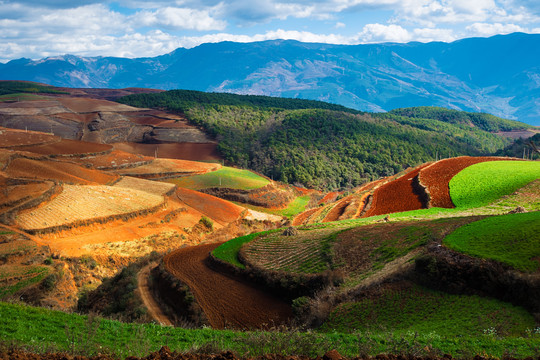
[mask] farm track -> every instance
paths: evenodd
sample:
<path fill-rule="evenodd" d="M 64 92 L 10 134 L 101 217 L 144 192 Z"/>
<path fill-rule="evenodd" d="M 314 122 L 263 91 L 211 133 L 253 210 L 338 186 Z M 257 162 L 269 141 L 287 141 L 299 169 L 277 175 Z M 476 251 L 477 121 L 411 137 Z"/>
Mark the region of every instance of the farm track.
<path fill-rule="evenodd" d="M 149 315 L 157 322 L 162 325 L 169 326 L 173 326 L 173 322 L 166 316 L 153 296 L 149 286 L 149 280 L 150 272 L 151 268 L 156 266 L 156 263 L 151 263 L 146 266 L 140 270 L 137 277 L 138 287 L 140 294 L 144 304 L 148 310 Z"/>
<path fill-rule="evenodd" d="M 419 181 L 426 189 L 430 197 L 429 206 L 431 207 L 454 208 L 455 206 L 451 199 L 449 189 L 449 182 L 454 176 L 464 169 L 475 164 L 488 161 L 499 161 L 505 159 L 500 157 L 465 157 L 459 157 L 440 160 L 422 169 L 419 174 Z M 511 160 L 519 160 L 517 159 L 508 159 Z"/>
<path fill-rule="evenodd" d="M 246 283 L 210 269 L 205 264 L 208 253 L 221 244 L 217 243 L 184 248 L 175 251 L 164 258 L 165 266 L 169 272 L 188 285 L 206 315 L 211 326 L 220 329 L 232 327 L 241 329 L 264 328 L 285 323 L 292 315 L 291 307 L 281 300 Z"/>

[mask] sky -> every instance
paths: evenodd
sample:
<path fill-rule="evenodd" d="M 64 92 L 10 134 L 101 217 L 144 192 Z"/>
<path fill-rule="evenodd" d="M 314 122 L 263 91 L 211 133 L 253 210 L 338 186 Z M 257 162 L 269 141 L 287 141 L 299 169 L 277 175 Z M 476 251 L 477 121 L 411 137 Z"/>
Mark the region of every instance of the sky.
<path fill-rule="evenodd" d="M 484 37 L 515 32 L 540 33 L 540 1 L 536 0 L 280 0 L 181 0 L 174 1 L 156 0 L 119 0 L 113 1 L 75 0 L 0 0 L 0 62 L 21 58 L 38 59 L 66 54 L 86 56 L 151 57 L 168 53 L 180 47 L 191 48 L 202 43 L 225 41 L 249 42 L 276 39 L 294 39 L 299 41 L 341 44 L 356 44 L 385 42 L 436 41 L 449 42 L 468 37 Z"/>

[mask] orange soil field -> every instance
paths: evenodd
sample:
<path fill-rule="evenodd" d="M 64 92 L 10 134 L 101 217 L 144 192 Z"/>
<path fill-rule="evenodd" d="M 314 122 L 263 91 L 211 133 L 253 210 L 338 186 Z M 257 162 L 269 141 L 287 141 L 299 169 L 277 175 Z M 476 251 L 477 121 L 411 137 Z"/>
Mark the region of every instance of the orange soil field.
<path fill-rule="evenodd" d="M 347 196 L 339 201 L 328 213 L 325 217 L 322 222 L 330 222 L 338 220 L 338 219 L 341 215 L 345 209 L 350 203 L 352 199 L 352 196 Z"/>
<path fill-rule="evenodd" d="M 138 111 L 139 109 L 133 107 L 110 101 L 87 98 L 80 98 L 62 97 L 57 98 L 58 102 L 67 108 L 73 111 L 78 113 L 101 112 Z"/>
<path fill-rule="evenodd" d="M 33 101 L 22 101 L 14 103 L 0 103 L 0 114 L 6 115 L 19 116 L 29 116 L 50 115 L 54 115 L 58 113 L 64 113 L 69 111 L 58 102 L 54 100 L 36 100 Z"/>
<path fill-rule="evenodd" d="M 119 181 L 114 184 L 115 187 L 120 187 L 133 189 L 147 192 L 153 194 L 160 195 L 164 195 L 172 190 L 177 186 L 173 184 L 157 181 L 153 181 L 126 176 Z"/>
<path fill-rule="evenodd" d="M 55 114 L 55 117 L 72 121 L 80 122 L 84 123 L 88 123 L 98 117 L 98 113 L 86 113 L 82 114 L 72 113 L 57 113 L 59 114 Z"/>
<path fill-rule="evenodd" d="M 15 158 L 9 165 L 5 171 L 9 176 L 14 177 L 49 180 L 55 180 L 69 183 L 80 184 L 107 184 L 117 179 L 117 176 L 105 173 L 98 170 L 87 169 L 72 163 L 46 160 L 41 161 L 37 160 L 22 158 Z"/>
<path fill-rule="evenodd" d="M 162 159 L 158 158 L 151 163 L 134 168 L 122 169 L 117 170 L 116 173 L 130 176 L 150 178 L 156 178 L 166 176 L 189 174 L 200 174 L 220 169 L 221 165 L 213 163 L 204 163 L 185 160 L 171 159 Z"/>
<path fill-rule="evenodd" d="M 471 157 L 466 156 L 462 157 L 444 159 L 430 165 L 421 170 L 419 176 L 420 183 L 425 187 L 430 196 L 430 201 L 429 205 L 433 207 L 454 208 L 455 206 L 450 198 L 449 187 L 450 180 L 458 173 L 467 167 L 477 163 L 488 161 L 494 161 L 504 159 L 499 157 Z"/>
<path fill-rule="evenodd" d="M 34 145 L 57 142 L 61 140 L 59 137 L 45 133 L 29 131 L 27 132 L 23 130 L 9 129 L 0 127 L 0 148 L 18 147 L 23 146 L 30 145 Z"/>
<path fill-rule="evenodd" d="M 157 148 L 158 153 L 158 157 L 174 159 L 190 160 L 195 161 L 221 161 L 222 159 L 221 155 L 217 152 L 217 143 L 176 143 L 154 144 L 130 143 L 114 143 L 115 148 L 124 151 L 137 154 L 154 157 Z"/>
<path fill-rule="evenodd" d="M 370 208 L 366 212 L 363 217 L 413 210 L 422 209 L 423 205 L 419 196 L 413 191 L 413 180 L 423 168 L 427 166 L 426 164 L 411 170 L 400 177 L 377 188 L 374 192 L 373 197 L 373 201 Z"/>
<path fill-rule="evenodd" d="M 312 208 L 314 209 L 310 209 L 301 213 L 294 218 L 292 222 L 292 226 L 296 226 L 304 224 L 310 217 L 313 214 L 320 210 L 320 208 Z"/>
<path fill-rule="evenodd" d="M 220 329 L 231 327 L 240 329 L 261 328 L 267 328 L 283 324 L 292 316 L 291 308 L 283 301 L 245 283 L 234 279 L 224 274 L 209 269 L 204 262 L 209 252 L 220 244 L 209 244 L 180 249 L 175 251 L 164 258 L 165 265 L 169 272 L 188 285 L 207 317 L 211 326 Z"/>
<path fill-rule="evenodd" d="M 19 226 L 26 230 L 35 230 L 55 227 L 98 218 L 106 218 L 111 216 L 130 213 L 158 206 L 164 203 L 164 197 L 136 190 L 117 187 L 103 186 L 93 186 L 65 185 L 62 193 L 47 203 L 38 208 L 20 213 L 16 221 Z"/>
<path fill-rule="evenodd" d="M 98 153 L 109 151 L 113 148 L 111 145 L 94 143 L 76 140 L 71 140 L 63 139 L 56 143 L 44 145 L 32 146 L 24 147 L 22 150 L 42 155 L 74 155 Z"/>
<path fill-rule="evenodd" d="M 55 184 L 51 182 L 46 182 L 32 183 L 20 185 L 7 186 L 4 182 L 0 181 L 0 187 L 3 191 L 0 191 L 0 209 L 5 206 L 8 206 L 18 201 L 26 199 L 35 198 L 41 195 L 50 189 Z"/>
<path fill-rule="evenodd" d="M 120 167 L 129 167 L 136 164 L 143 162 L 151 161 L 154 159 L 152 158 L 141 155 L 133 154 L 118 150 L 114 150 L 109 153 L 98 155 L 87 156 L 82 158 L 74 158 L 69 160 L 77 162 L 81 164 L 89 164 L 93 167 L 99 169 L 101 168 L 106 169 L 112 169 Z"/>
<path fill-rule="evenodd" d="M 226 200 L 185 188 L 177 188 L 176 192 L 177 198 L 189 206 L 206 215 L 215 221 L 222 225 L 225 225 L 239 219 L 245 209 Z"/>

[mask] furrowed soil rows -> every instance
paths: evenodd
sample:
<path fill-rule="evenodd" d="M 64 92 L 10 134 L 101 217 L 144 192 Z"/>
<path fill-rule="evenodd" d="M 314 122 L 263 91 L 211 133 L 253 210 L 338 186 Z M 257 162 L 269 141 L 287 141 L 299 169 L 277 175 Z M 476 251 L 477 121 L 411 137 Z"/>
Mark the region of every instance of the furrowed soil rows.
<path fill-rule="evenodd" d="M 163 195 L 167 194 L 173 190 L 176 186 L 174 184 L 156 181 L 148 180 L 126 176 L 113 185 L 116 187 L 128 188 L 146 192 L 153 194 L 159 195 Z"/>
<path fill-rule="evenodd" d="M 283 324 L 292 316 L 291 308 L 285 302 L 247 284 L 210 269 L 204 263 L 208 253 L 221 244 L 209 244 L 179 249 L 168 255 L 164 259 L 167 270 L 188 285 L 205 314 L 211 326 L 220 329 L 230 327 L 242 329 L 257 328 L 266 328 Z"/>
<path fill-rule="evenodd" d="M 22 150 L 31 152 L 42 155 L 76 155 L 102 153 L 110 151 L 113 146 L 106 144 L 101 144 L 75 140 L 62 139 L 62 140 L 56 143 L 44 145 L 23 147 Z"/>
<path fill-rule="evenodd" d="M 450 198 L 449 187 L 450 180 L 458 173 L 467 167 L 481 162 L 502 160 L 508 158 L 492 157 L 465 157 L 459 157 L 440 160 L 422 169 L 419 174 L 419 181 L 426 189 L 430 197 L 430 207 L 454 208 L 455 206 Z"/>
<path fill-rule="evenodd" d="M 213 196 L 188 189 L 182 188 L 178 188 L 176 191 L 177 198 L 189 206 L 213 219 L 222 225 L 228 224 L 238 219 L 246 209 L 230 202 Z"/>
<path fill-rule="evenodd" d="M 128 214 L 158 206 L 164 203 L 164 197 L 136 190 L 117 187 L 103 186 L 89 186 L 65 185 L 62 193 L 45 205 L 33 210 L 19 214 L 17 221 L 18 225 L 25 230 L 41 230 L 94 219 L 111 217 L 115 215 Z"/>
<path fill-rule="evenodd" d="M 61 139 L 53 135 L 38 132 L 19 130 L 0 128 L 0 148 L 19 147 L 24 146 L 46 144 L 55 142 L 59 142 Z"/>
<path fill-rule="evenodd" d="M 149 157 L 133 154 L 118 150 L 114 150 L 111 152 L 106 154 L 72 159 L 82 165 L 89 165 L 97 169 L 110 170 L 135 167 L 147 164 L 153 161 L 154 159 Z"/>
<path fill-rule="evenodd" d="M 118 174 L 144 178 L 160 178 L 173 177 L 190 174 L 191 175 L 196 174 L 200 174 L 219 169 L 222 165 L 215 164 L 173 159 L 156 159 L 150 163 L 134 168 L 118 170 L 116 171 Z"/>
<path fill-rule="evenodd" d="M 374 191 L 373 197 L 373 201 L 370 207 L 362 217 L 367 217 L 405 211 L 422 209 L 423 205 L 420 197 L 417 193 L 413 185 L 413 180 L 426 165 L 422 165 L 406 173 L 400 177 L 381 186 Z"/>
<path fill-rule="evenodd" d="M 5 171 L 9 175 L 14 177 L 60 181 L 75 184 L 106 184 L 112 182 L 118 178 L 117 176 L 102 172 L 98 170 L 87 169 L 72 163 L 56 161 L 42 161 L 24 158 L 17 158 L 13 160 Z"/>
<path fill-rule="evenodd" d="M 140 154 L 153 157 L 157 151 L 159 157 L 165 158 L 198 161 L 220 161 L 223 159 L 217 150 L 217 143 L 170 143 L 156 144 L 130 143 L 113 143 L 116 149 L 136 154 Z"/>
<path fill-rule="evenodd" d="M 67 108 L 77 113 L 100 112 L 119 112 L 124 111 L 128 112 L 135 111 L 139 111 L 140 109 L 114 102 L 105 100 L 101 100 L 85 98 L 75 98 L 61 97 L 63 98 L 58 98 L 58 102 Z"/>

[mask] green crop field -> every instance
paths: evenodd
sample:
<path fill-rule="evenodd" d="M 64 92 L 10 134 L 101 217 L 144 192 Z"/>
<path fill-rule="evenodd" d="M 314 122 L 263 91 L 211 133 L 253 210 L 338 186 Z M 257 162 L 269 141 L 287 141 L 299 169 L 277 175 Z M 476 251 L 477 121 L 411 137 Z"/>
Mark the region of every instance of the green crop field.
<path fill-rule="evenodd" d="M 214 187 L 219 187 L 246 190 L 258 189 L 271 183 L 269 180 L 254 173 L 248 170 L 242 170 L 224 166 L 221 169 L 204 174 L 178 178 L 169 180 L 181 187 L 197 190 Z"/>
<path fill-rule="evenodd" d="M 310 195 L 304 195 L 296 198 L 292 201 L 284 208 L 280 209 L 270 208 L 232 201 L 236 204 L 253 210 L 270 214 L 282 216 L 286 217 L 290 219 L 305 210 L 305 206 L 306 207 L 310 200 Z"/>
<path fill-rule="evenodd" d="M 50 268 L 46 266 L 2 266 L 0 269 L 0 299 L 13 294 L 22 289 L 31 285 L 38 283 L 46 277 L 50 272 Z"/>
<path fill-rule="evenodd" d="M 489 204 L 505 195 L 511 194 L 518 189 L 535 180 L 540 178 L 540 162 L 514 161 L 494 161 L 490 162 L 485 162 L 473 165 L 466 168 L 453 177 L 449 183 L 451 199 L 458 208 L 469 208 L 478 207 Z"/>
<path fill-rule="evenodd" d="M 434 332 L 440 335 L 449 336 L 463 335 L 470 336 L 496 332 L 500 335 L 518 335 L 525 334 L 527 330 L 535 328 L 534 317 L 523 308 L 496 300 L 477 296 L 455 295 L 430 290 L 413 284 L 410 288 L 395 290 L 385 289 L 379 296 L 340 305 L 331 314 L 328 320 L 323 326 L 324 331 L 336 330 L 340 332 L 369 331 L 377 332 L 382 329 L 399 333 L 414 332 L 425 333 Z"/>
<path fill-rule="evenodd" d="M 238 332 L 227 330 L 197 329 L 185 329 L 177 327 L 166 327 L 155 324 L 129 324 L 97 317 L 91 317 L 14 304 L 0 303 L 0 346 L 14 344 L 35 352 L 42 353 L 46 351 L 62 351 L 74 355 L 93 356 L 99 354 L 109 354 L 116 358 L 124 358 L 128 356 L 146 356 L 149 352 L 158 350 L 163 346 L 168 346 L 171 350 L 184 351 L 208 351 L 217 352 L 231 350 L 241 355 L 250 357 L 268 353 L 272 353 L 284 355 L 303 354 L 313 357 L 335 348 L 345 356 L 352 357 L 361 354 L 375 355 L 382 353 L 421 354 L 429 349 L 456 357 L 472 358 L 477 354 L 487 357 L 501 357 L 509 353 L 518 358 L 537 355 L 540 344 L 540 333 L 533 328 L 523 336 L 514 337 L 480 333 L 468 336 L 448 336 L 433 332 L 414 334 L 397 334 L 390 331 L 375 331 L 371 333 L 361 333 L 349 334 L 334 332 L 327 333 L 290 331 L 274 332 Z M 523 327 L 527 326 L 529 319 L 525 317 Z"/>
<path fill-rule="evenodd" d="M 507 264 L 519 270 L 529 272 L 539 271 L 540 267 L 538 260 L 540 256 L 540 211 L 528 213 L 495 216 L 463 226 L 452 233 L 445 238 L 444 244 L 457 251 L 478 257 L 496 260 Z"/>

